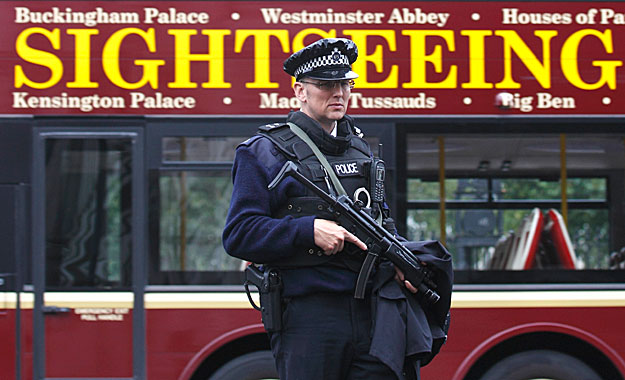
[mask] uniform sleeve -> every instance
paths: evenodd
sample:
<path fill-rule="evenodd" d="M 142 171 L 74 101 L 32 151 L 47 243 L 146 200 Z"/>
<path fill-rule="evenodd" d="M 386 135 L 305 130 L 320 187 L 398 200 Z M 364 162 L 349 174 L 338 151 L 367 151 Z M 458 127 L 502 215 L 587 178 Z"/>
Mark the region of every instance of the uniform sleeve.
<path fill-rule="evenodd" d="M 233 181 L 233 191 L 229 210 L 222 238 L 226 252 L 232 256 L 258 263 L 274 261 L 287 257 L 302 249 L 314 247 L 314 216 L 295 218 L 289 216 L 279 219 L 272 217 L 280 206 L 284 204 L 289 196 L 293 196 L 302 191 L 301 186 L 290 178 L 284 179 L 272 192 L 267 189 L 268 184 L 275 176 L 285 161 L 278 153 L 279 158 L 270 153 L 267 140 L 261 139 L 248 146 L 242 145 L 237 150 L 232 173 Z"/>

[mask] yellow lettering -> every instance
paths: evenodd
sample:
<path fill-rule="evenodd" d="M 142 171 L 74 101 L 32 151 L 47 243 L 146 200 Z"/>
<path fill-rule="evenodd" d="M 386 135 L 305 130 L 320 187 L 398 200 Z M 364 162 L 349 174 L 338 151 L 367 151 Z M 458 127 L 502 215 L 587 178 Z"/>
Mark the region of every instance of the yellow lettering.
<path fill-rule="evenodd" d="M 295 35 L 292 40 L 292 51 L 295 52 L 301 50 L 304 46 L 305 48 L 304 41 L 305 38 L 310 35 L 316 35 L 322 38 L 336 38 L 336 29 L 331 29 L 327 32 L 321 29 L 313 28 L 308 28 L 302 30 Z M 292 83 L 295 83 L 295 78 L 292 78 Z"/>
<path fill-rule="evenodd" d="M 25 85 L 32 88 L 39 89 L 46 89 L 55 85 L 61 80 L 63 73 L 63 65 L 61 61 L 55 54 L 30 47 L 27 42 L 28 38 L 34 34 L 41 34 L 49 40 L 53 49 L 60 50 L 60 31 L 57 27 L 51 31 L 43 28 L 36 27 L 26 29 L 19 34 L 16 40 L 16 51 L 19 57 L 27 62 L 46 67 L 51 71 L 49 79 L 43 82 L 37 82 L 30 79 L 26 76 L 21 65 L 15 65 L 14 84 L 15 88 L 19 88 Z"/>
<path fill-rule="evenodd" d="M 156 49 L 154 28 L 150 28 L 146 31 L 136 28 L 123 28 L 112 34 L 105 44 L 102 53 L 103 68 L 105 73 L 111 82 L 119 87 L 126 89 L 137 89 L 143 86 L 148 82 L 153 89 L 158 89 L 158 67 L 165 64 L 165 60 L 135 60 L 134 63 L 139 66 L 143 66 L 143 75 L 141 79 L 133 83 L 127 82 L 121 75 L 119 63 L 119 53 L 121 44 L 128 35 L 135 34 L 141 37 L 145 42 L 150 52 L 155 52 Z"/>
<path fill-rule="evenodd" d="M 208 80 L 202 84 L 202 88 L 230 88 L 231 84 L 224 81 L 224 36 L 229 35 L 231 31 L 222 29 L 206 29 L 202 30 L 202 34 L 208 36 L 208 43 L 209 53 L 205 54 L 192 54 L 190 51 L 190 37 L 197 34 L 197 30 L 185 29 L 172 29 L 167 32 L 175 37 L 175 81 L 168 83 L 168 87 L 173 88 L 196 88 L 197 84 L 191 81 L 190 61 L 208 61 Z"/>
<path fill-rule="evenodd" d="M 350 36 L 353 42 L 358 46 L 359 52 L 359 58 L 352 66 L 352 70 L 359 74 L 358 83 L 358 88 L 397 88 L 398 84 L 398 69 L 397 65 L 392 65 L 388 76 L 383 80 L 379 82 L 371 82 L 368 77 L 367 72 L 367 67 L 369 62 L 373 63 L 375 68 L 378 73 L 384 73 L 383 65 L 382 46 L 378 44 L 372 54 L 366 54 L 369 50 L 367 42 L 369 36 L 383 37 L 388 44 L 390 52 L 396 51 L 395 30 L 363 30 L 357 29 L 355 30 L 344 30 L 343 33 Z"/>
<path fill-rule="evenodd" d="M 289 53 L 289 39 L 288 30 L 259 30 L 250 30 L 238 29 L 235 34 L 235 53 L 241 53 L 243 44 L 249 36 L 254 36 L 254 81 L 246 83 L 246 88 L 278 88 L 280 84 L 270 81 L 270 41 L 271 37 L 276 37 L 280 43 L 283 53 Z"/>
<path fill-rule="evenodd" d="M 304 43 L 304 39 L 310 35 L 315 35 L 320 37 L 318 38 L 336 38 L 336 29 L 331 29 L 327 32 L 321 29 L 315 28 L 308 28 L 300 31 L 293 37 L 292 42 L 292 51 L 294 52 L 298 51 L 304 47 L 305 47 Z"/>
<path fill-rule="evenodd" d="M 574 33 L 567 39 L 563 45 L 561 53 L 561 67 L 564 75 L 570 83 L 579 88 L 585 90 L 592 90 L 600 88 L 606 83 L 611 90 L 616 89 L 616 68 L 623 65 L 622 61 L 592 61 L 593 66 L 601 67 L 601 77 L 594 83 L 587 83 L 581 78 L 578 67 L 578 49 L 582 39 L 588 36 L 593 36 L 598 38 L 602 43 L 607 53 L 613 54 L 612 31 L 608 30 L 602 33 L 598 31 L 589 29 L 584 29 Z"/>
<path fill-rule="evenodd" d="M 75 35 L 75 70 L 74 81 L 66 83 L 68 88 L 98 88 L 98 83 L 90 81 L 90 66 L 91 58 L 90 54 L 91 50 L 91 36 L 99 34 L 98 29 L 68 29 L 66 34 Z"/>
<path fill-rule="evenodd" d="M 469 37 L 469 58 L 468 62 L 469 68 L 469 81 L 462 84 L 462 88 L 475 89 L 488 89 L 493 88 L 493 83 L 487 83 L 485 79 L 485 45 L 484 41 L 486 36 L 491 36 L 493 31 L 485 30 L 461 30 L 461 35 Z"/>
<path fill-rule="evenodd" d="M 403 85 L 404 88 L 457 88 L 457 65 L 450 65 L 448 74 L 446 78 L 439 82 L 428 82 L 426 72 L 426 63 L 428 62 L 434 65 L 434 68 L 437 73 L 442 73 L 442 46 L 437 44 L 431 54 L 426 54 L 426 39 L 430 36 L 435 36 L 443 38 L 447 44 L 450 52 L 455 52 L 454 31 L 450 30 L 405 30 L 401 33 L 410 37 L 411 65 L 411 81 Z"/>
<path fill-rule="evenodd" d="M 551 77 L 550 40 L 557 35 L 557 31 L 553 30 L 538 30 L 533 33 L 542 40 L 542 50 L 543 65 L 539 61 L 529 48 L 519 36 L 516 31 L 506 30 L 497 30 L 494 35 L 502 37 L 504 41 L 504 77 L 502 81 L 496 84 L 496 88 L 516 89 L 522 86 L 512 78 L 512 62 L 511 53 L 513 49 L 519 58 L 533 75 L 543 88 L 547 89 L 551 88 Z"/>

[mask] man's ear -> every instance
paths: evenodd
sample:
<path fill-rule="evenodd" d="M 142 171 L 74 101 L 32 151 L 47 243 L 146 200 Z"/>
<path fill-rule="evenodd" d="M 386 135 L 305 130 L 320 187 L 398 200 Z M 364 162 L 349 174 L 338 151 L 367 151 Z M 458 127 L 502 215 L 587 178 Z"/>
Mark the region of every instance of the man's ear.
<path fill-rule="evenodd" d="M 306 97 L 306 92 L 302 83 L 296 82 L 293 87 L 294 93 L 298 100 L 302 103 L 306 101 L 307 95 Z"/>

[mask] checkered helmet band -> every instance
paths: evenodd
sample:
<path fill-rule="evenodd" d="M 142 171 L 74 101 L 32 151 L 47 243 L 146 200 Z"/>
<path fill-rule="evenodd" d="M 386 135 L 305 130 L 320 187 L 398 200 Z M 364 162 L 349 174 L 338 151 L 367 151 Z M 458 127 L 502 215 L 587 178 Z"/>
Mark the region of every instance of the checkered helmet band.
<path fill-rule="evenodd" d="M 297 68 L 294 72 L 294 77 L 299 77 L 299 75 L 307 73 L 312 71 L 320 67 L 345 66 L 349 67 L 349 61 L 347 56 L 341 53 L 341 52 L 338 48 L 334 48 L 333 52 L 331 54 L 324 56 L 316 57 L 306 62 Z"/>

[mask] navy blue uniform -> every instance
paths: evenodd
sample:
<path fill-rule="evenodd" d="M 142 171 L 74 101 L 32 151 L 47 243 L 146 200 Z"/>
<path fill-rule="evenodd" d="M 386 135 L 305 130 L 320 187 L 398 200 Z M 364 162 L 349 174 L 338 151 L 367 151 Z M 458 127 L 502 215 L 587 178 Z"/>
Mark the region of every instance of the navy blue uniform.
<path fill-rule="evenodd" d="M 391 369 L 369 354 L 372 327 L 371 320 L 371 299 L 355 300 L 353 296 L 357 275 L 354 271 L 329 262 L 325 265 L 281 269 L 284 304 L 282 331 L 270 334 L 272 348 L 282 379 L 343 379 L 347 378 L 392 379 L 396 376 Z M 267 188 L 287 159 L 266 137 L 254 136 L 237 148 L 233 170 L 233 193 L 223 238 L 225 248 L 230 255 L 256 263 L 277 262 L 291 255 L 300 254 L 311 249 L 315 250 L 313 225 L 315 216 L 304 216 L 297 218 L 289 215 L 279 219 L 275 216 L 289 198 L 306 196 L 306 187 L 288 177 L 270 192 Z M 322 130 L 316 122 L 301 112 L 290 113 L 287 120 L 292 121 L 311 134 L 318 144 L 332 144 L 334 138 Z M 351 132 L 350 118 L 338 122 L 338 142 L 344 141 Z M 344 255 L 342 251 L 335 256 Z"/>
<path fill-rule="evenodd" d="M 411 251 L 421 254 L 421 259 L 437 270 L 441 301 L 429 310 L 423 309 L 407 291 L 393 280 L 394 271 L 388 262 L 378 270 L 364 300 L 353 299 L 357 273 L 353 270 L 337 264 L 340 260 L 329 261 L 323 265 L 280 268 L 283 284 L 283 327 L 281 332 L 270 332 L 271 347 L 282 379 L 418 379 L 420 363 L 427 363 L 445 341 L 452 280 L 451 256 L 437 241 L 411 243 Z M 314 243 L 314 215 L 297 217 L 290 215 L 279 218 L 275 216 L 290 199 L 307 195 L 307 189 L 293 178 L 286 178 L 272 191 L 267 190 L 267 186 L 276 176 L 287 158 L 264 136 L 254 136 L 237 148 L 233 173 L 234 186 L 231 205 L 223 235 L 224 246 L 229 254 L 251 262 L 260 263 L 287 261 L 291 256 L 317 249 Z M 304 113 L 296 112 L 290 114 L 287 120 L 294 122 L 310 134 L 315 142 L 322 145 L 334 142 L 333 138 Z M 351 133 L 351 119 L 347 118 L 339 122 L 339 137 Z M 340 252 L 332 257 L 338 259 L 347 254 Z"/>
<path fill-rule="evenodd" d="M 320 199 L 293 178 L 286 178 L 270 191 L 266 189 L 288 159 L 294 161 L 303 174 L 318 185 L 332 188 L 327 178 L 327 173 L 309 147 L 287 128 L 260 128 L 263 134 L 252 137 L 237 148 L 233 170 L 233 194 L 223 235 L 224 247 L 230 255 L 279 270 L 282 280 L 282 329 L 269 334 L 272 350 L 281 380 L 397 379 L 401 380 L 419 378 L 419 364 L 428 362 L 445 339 L 445 322 L 450 300 L 451 281 L 450 256 L 438 242 L 418 243 L 415 248 L 433 259 L 427 263 L 433 268 L 442 267 L 440 277 L 444 283 L 438 309 L 426 310 L 419 305 L 416 298 L 394 280 L 395 270 L 389 262 L 380 264 L 368 285 L 366 296 L 361 300 L 353 298 L 358 272 L 365 255 L 346 239 L 344 250 L 328 257 L 315 245 L 314 224 L 316 218 L 332 219 Z M 356 135 L 352 119 L 344 114 L 349 93 L 358 75 L 350 69 L 357 56 L 357 46 L 347 39 L 322 39 L 291 55 L 284 63 L 283 69 L 298 80 L 294 87 L 297 96 L 303 96 L 302 111 L 290 113 L 286 120 L 300 127 L 326 157 L 348 195 L 361 200 L 359 194 L 366 193 L 372 215 L 387 216 L 388 211 L 379 199 L 370 198 L 372 155 L 366 142 Z M 326 132 L 319 123 L 307 115 L 313 115 L 328 128 L 333 127 L 329 122 L 342 117 L 336 124 L 336 138 Z M 304 84 L 317 94 L 317 98 L 303 91 Z"/>

